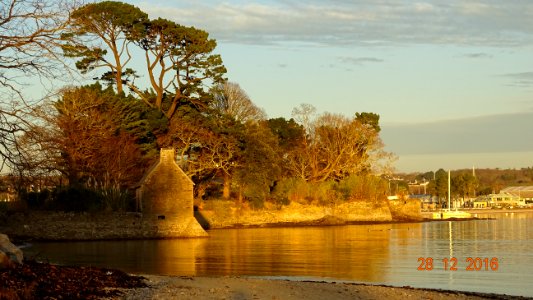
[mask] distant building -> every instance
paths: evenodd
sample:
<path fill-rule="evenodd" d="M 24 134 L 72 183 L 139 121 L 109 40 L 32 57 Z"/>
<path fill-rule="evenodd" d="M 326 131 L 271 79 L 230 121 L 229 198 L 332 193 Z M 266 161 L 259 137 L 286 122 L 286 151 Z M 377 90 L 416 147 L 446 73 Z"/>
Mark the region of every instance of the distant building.
<path fill-rule="evenodd" d="M 420 200 L 421 204 L 421 208 L 424 210 L 433 210 L 437 208 L 438 208 L 438 198 L 433 196 L 429 194 L 411 194 L 410 196 L 409 194 L 409 199 L 415 199 Z"/>
<path fill-rule="evenodd" d="M 497 208 L 510 207 L 524 207 L 528 205 L 527 200 L 518 196 L 509 193 L 501 192 L 498 194 L 492 194 L 481 196 L 475 199 L 474 204 L 474 208 L 486 208 L 493 207 Z"/>
<path fill-rule="evenodd" d="M 504 188 L 499 192 L 502 193 L 513 195 L 521 198 L 522 199 L 529 200 L 533 200 L 533 186 L 512 186 Z"/>
<path fill-rule="evenodd" d="M 414 194 L 418 195 L 423 194 L 427 194 L 427 187 L 429 183 L 429 181 L 420 182 L 420 183 L 415 180 L 414 182 L 409 182 L 408 184 L 409 194 Z"/>

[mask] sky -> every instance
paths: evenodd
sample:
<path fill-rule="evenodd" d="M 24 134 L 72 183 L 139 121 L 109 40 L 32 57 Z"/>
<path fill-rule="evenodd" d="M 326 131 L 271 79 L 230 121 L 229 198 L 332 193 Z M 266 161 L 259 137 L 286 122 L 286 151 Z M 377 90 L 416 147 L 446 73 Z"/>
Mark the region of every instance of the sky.
<path fill-rule="evenodd" d="M 206 30 L 218 43 L 216 52 L 221 55 L 228 72 L 228 79 L 239 84 L 248 94 L 254 103 L 265 110 L 269 117 L 290 117 L 293 108 L 305 103 L 315 106 L 319 112 L 329 112 L 352 116 L 357 112 L 373 112 L 380 115 L 385 149 L 397 155 L 396 172 L 407 172 L 467 168 L 516 168 L 533 167 L 533 1 L 522 0 L 438 1 L 368 0 L 253 0 L 249 1 L 181 0 L 139 1 L 127 0 L 146 12 L 151 19 L 163 17 L 181 24 Z"/>

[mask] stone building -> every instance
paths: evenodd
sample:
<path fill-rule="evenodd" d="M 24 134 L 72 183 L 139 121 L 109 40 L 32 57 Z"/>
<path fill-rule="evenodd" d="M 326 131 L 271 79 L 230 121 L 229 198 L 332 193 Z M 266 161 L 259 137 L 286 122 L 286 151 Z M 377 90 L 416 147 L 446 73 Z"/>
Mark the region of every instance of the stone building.
<path fill-rule="evenodd" d="M 193 188 L 194 184 L 178 165 L 175 160 L 175 153 L 174 149 L 161 149 L 160 160 L 149 169 L 142 179 L 136 193 L 137 197 L 137 205 L 138 211 L 142 213 L 144 219 L 154 219 L 159 231 L 180 231 L 175 233 L 180 236 L 179 232 L 190 232 L 194 235 L 206 235 L 206 234 L 194 217 L 193 202 Z M 162 234 L 165 236 L 173 234 Z"/>

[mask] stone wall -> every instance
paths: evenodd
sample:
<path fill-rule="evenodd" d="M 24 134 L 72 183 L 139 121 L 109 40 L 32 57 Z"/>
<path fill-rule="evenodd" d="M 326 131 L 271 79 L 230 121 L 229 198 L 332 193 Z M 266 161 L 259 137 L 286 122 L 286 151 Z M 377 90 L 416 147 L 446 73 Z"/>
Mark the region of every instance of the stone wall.
<path fill-rule="evenodd" d="M 365 202 L 349 202 L 329 207 L 310 205 L 303 205 L 293 202 L 288 206 L 283 206 L 279 209 L 269 208 L 257 210 L 245 209 L 238 209 L 232 201 L 215 201 L 207 208 L 197 213 L 197 219 L 199 219 L 203 226 L 211 229 L 244 226 L 293 225 L 326 225 L 341 224 L 357 222 L 389 222 L 393 220 L 388 206 L 386 202 L 381 203 L 378 205 Z"/>
<path fill-rule="evenodd" d="M 186 221 L 177 216 L 165 215 L 164 219 L 152 214 L 144 215 L 140 213 L 100 213 L 96 214 L 84 213 L 42 212 L 33 212 L 29 213 L 19 213 L 9 216 L 5 224 L 0 224 L 0 231 L 13 237 L 46 240 L 95 240 L 118 239 L 139 239 L 204 237 L 208 235 L 193 217 Z"/>
<path fill-rule="evenodd" d="M 137 195 L 141 204 L 140 210 L 146 214 L 163 215 L 176 214 L 186 220 L 193 217 L 193 183 L 189 177 L 183 172 L 175 162 L 173 149 L 162 149 L 159 161 L 147 171 L 141 182 Z"/>
<path fill-rule="evenodd" d="M 205 232 L 199 233 L 202 228 L 194 217 L 193 208 L 193 188 L 194 184 L 192 181 L 175 162 L 175 153 L 174 149 L 161 149 L 160 160 L 150 168 L 142 179 L 139 187 L 136 192 L 140 213 L 140 220 L 126 218 L 127 222 L 123 224 L 119 222 L 125 231 L 122 238 L 155 238 L 178 237 L 201 236 L 207 235 Z M 105 220 L 100 220 L 97 224 L 107 224 Z"/>
<path fill-rule="evenodd" d="M 392 218 L 399 221 L 410 220 L 422 220 L 421 209 L 421 201 L 417 199 L 407 199 L 405 200 L 393 200 L 389 201 L 390 210 Z"/>
<path fill-rule="evenodd" d="M 207 236 L 206 232 L 202 229 L 198 222 L 205 228 L 213 229 L 250 226 L 251 227 L 305 225 L 325 225 L 346 224 L 364 222 L 387 222 L 417 220 L 421 220 L 420 202 L 416 200 L 382 202 L 377 204 L 363 202 L 349 202 L 330 207 L 310 205 L 302 205 L 294 202 L 287 206 L 283 206 L 279 209 L 273 207 L 257 210 L 237 208 L 233 201 L 212 201 L 209 206 L 196 213 L 196 218 L 189 222 L 185 222 L 177 216 L 167 215 L 163 219 L 153 214 L 129 213 L 101 213 L 97 214 L 83 213 L 44 212 L 19 213 L 8 216 L 2 225 L 0 222 L 0 231 L 17 238 L 28 238 L 46 240 L 91 240 L 124 239 L 181 238 Z"/>

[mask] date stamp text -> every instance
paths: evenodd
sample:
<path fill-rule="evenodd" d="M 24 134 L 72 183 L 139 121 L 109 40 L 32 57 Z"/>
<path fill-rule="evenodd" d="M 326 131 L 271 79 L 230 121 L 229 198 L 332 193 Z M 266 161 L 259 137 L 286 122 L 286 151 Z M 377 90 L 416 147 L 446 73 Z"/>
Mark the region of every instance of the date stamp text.
<path fill-rule="evenodd" d="M 444 271 L 456 271 L 460 268 L 464 268 L 465 271 L 497 271 L 499 267 L 498 257 L 487 258 L 473 257 L 467 257 L 464 263 L 465 264 L 461 264 L 456 257 L 444 258 L 440 260 L 436 260 L 432 257 L 419 257 L 418 260 L 419 265 L 417 270 L 422 271 L 430 271 L 434 269 L 437 264 L 442 264 Z"/>

